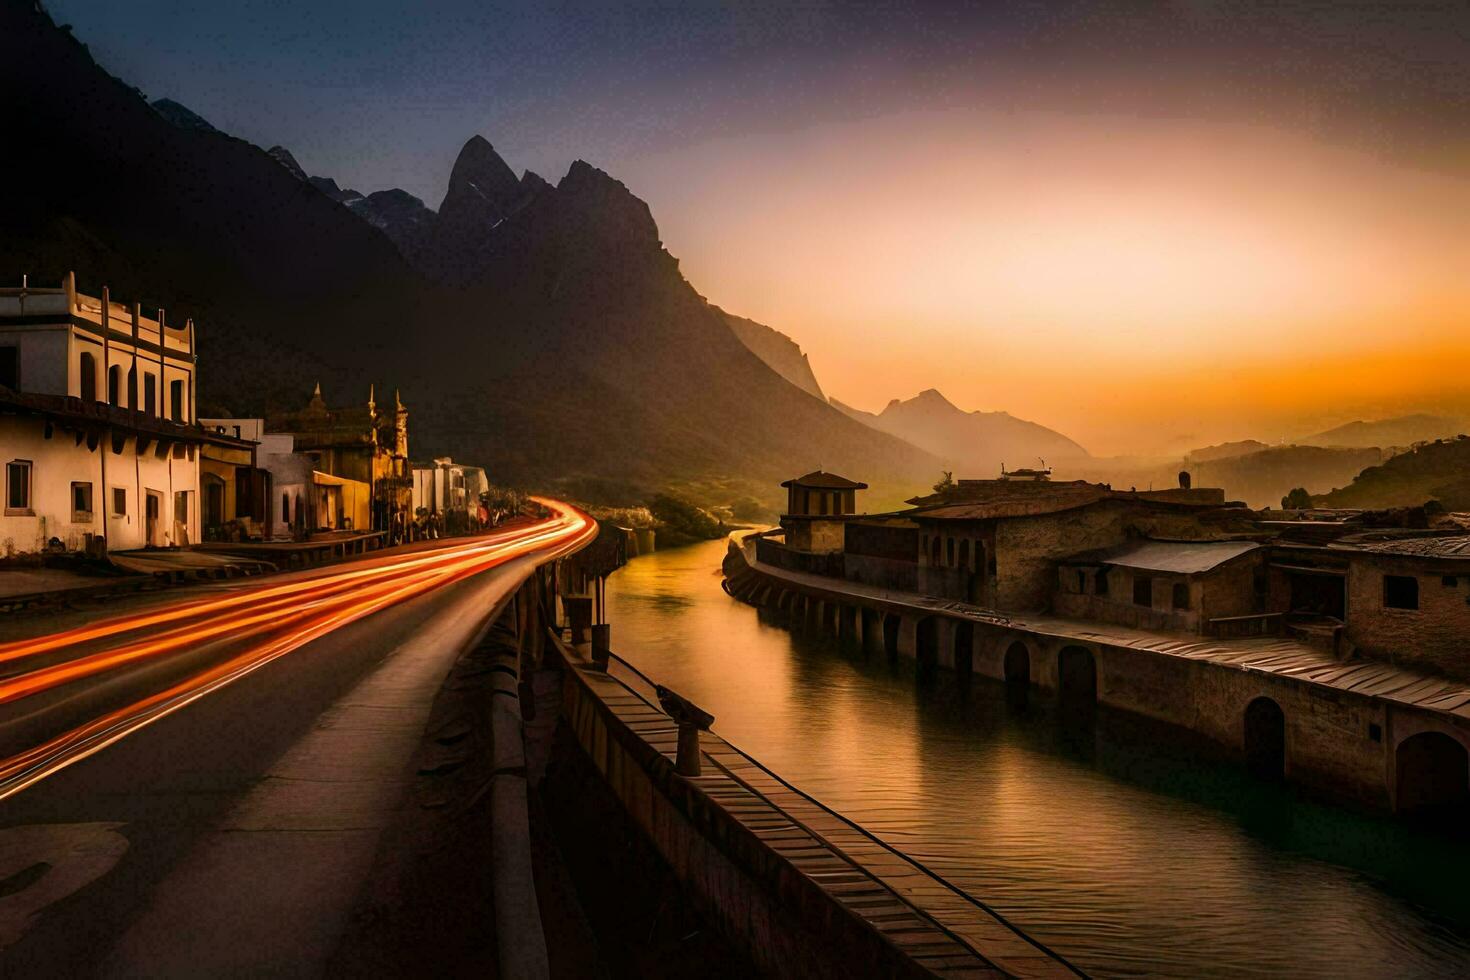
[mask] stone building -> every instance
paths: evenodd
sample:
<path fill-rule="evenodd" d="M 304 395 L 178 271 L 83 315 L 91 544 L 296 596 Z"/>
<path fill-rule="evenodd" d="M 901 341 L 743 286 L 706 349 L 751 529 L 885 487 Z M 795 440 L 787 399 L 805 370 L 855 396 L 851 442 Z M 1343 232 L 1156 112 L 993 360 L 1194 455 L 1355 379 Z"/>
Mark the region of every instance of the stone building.
<path fill-rule="evenodd" d="M 264 423 L 267 434 L 291 434 L 295 452 L 311 458 L 316 471 L 333 479 L 317 479 L 317 512 L 312 524 L 317 527 L 386 531 L 392 541 L 405 540 L 413 512 L 413 480 L 408 453 L 407 412 L 396 392 L 393 411 L 380 413 L 371 386 L 364 406 L 329 409 L 318 384 L 306 406 L 299 411 L 268 416 Z"/>
<path fill-rule="evenodd" d="M 1345 632 L 1355 654 L 1470 680 L 1470 535 L 1460 534 L 1354 542 L 1340 547 L 1347 557 Z"/>
<path fill-rule="evenodd" d="M 856 511 L 856 492 L 867 488 L 867 484 L 853 481 L 840 476 L 819 470 L 784 482 L 780 485 L 788 490 L 788 504 L 780 522 L 786 533 L 785 543 L 788 548 L 810 553 L 829 554 L 840 553 L 844 547 L 844 524 Z"/>
<path fill-rule="evenodd" d="M 10 553 L 49 550 L 110 550 L 185 545 L 199 540 L 199 456 L 208 438 L 194 419 L 196 384 L 193 322 L 171 327 L 161 309 L 155 317 L 144 317 L 137 302 L 128 307 L 111 301 L 106 287 L 98 298 L 79 293 L 70 272 L 58 287 L 0 288 L 0 450 L 5 468 L 5 508 L 0 520 L 0 543 Z"/>
<path fill-rule="evenodd" d="M 1235 508 L 1224 508 L 1223 490 L 1209 489 L 1150 492 L 1118 491 L 1085 481 L 1003 480 L 961 480 L 953 490 L 912 500 L 916 508 L 902 515 L 918 525 L 917 591 L 1003 610 L 1038 611 L 1049 607 L 1056 589 L 1056 565 L 1080 553 L 1114 547 L 1145 537 L 1203 540 L 1230 538 L 1248 529 Z"/>
<path fill-rule="evenodd" d="M 1255 541 L 1232 540 L 1183 542 L 1136 539 L 1115 547 L 1073 556 L 1059 563 L 1052 610 L 1059 615 L 1141 628 L 1200 633 L 1211 632 L 1211 622 L 1255 616 L 1265 611 L 1265 556 L 1268 550 Z"/>

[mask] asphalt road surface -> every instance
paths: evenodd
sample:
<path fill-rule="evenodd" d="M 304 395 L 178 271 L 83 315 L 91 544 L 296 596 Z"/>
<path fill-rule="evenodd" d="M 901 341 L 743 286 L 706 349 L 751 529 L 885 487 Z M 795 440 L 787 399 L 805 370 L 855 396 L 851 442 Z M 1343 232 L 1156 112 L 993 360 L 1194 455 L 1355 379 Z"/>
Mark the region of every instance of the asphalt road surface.
<path fill-rule="evenodd" d="M 537 564 L 574 549 L 595 535 L 596 525 L 574 508 L 548 501 L 552 517 L 306 572 L 194 590 L 104 619 L 66 624 L 60 632 L 0 644 L 0 974 L 11 976 L 315 976 L 331 956 L 384 828 L 399 803 L 434 695 L 464 646 Z"/>

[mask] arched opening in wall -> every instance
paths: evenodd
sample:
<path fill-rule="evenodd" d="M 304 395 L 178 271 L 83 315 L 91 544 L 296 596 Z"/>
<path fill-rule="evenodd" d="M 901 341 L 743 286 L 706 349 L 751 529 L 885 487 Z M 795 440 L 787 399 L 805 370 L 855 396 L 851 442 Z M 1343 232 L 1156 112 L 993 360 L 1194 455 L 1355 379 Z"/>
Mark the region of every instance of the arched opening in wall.
<path fill-rule="evenodd" d="M 1008 689 L 1024 692 L 1030 687 L 1030 655 L 1026 645 L 1019 641 L 1012 643 L 1005 653 L 1003 664 L 1003 676 Z"/>
<path fill-rule="evenodd" d="M 890 613 L 883 616 L 882 629 L 882 639 L 883 651 L 890 659 L 898 657 L 898 640 L 901 620 L 897 614 Z"/>
<path fill-rule="evenodd" d="M 1464 746 L 1454 738 L 1441 732 L 1421 732 L 1405 739 L 1396 750 L 1396 785 L 1395 808 L 1399 813 L 1443 822 L 1465 832 L 1464 819 L 1470 812 L 1470 759 Z"/>
<path fill-rule="evenodd" d="M 1285 720 L 1283 711 L 1275 701 L 1267 697 L 1257 697 L 1247 706 L 1244 716 L 1244 751 L 1246 764 L 1251 773 L 1259 778 L 1281 780 L 1285 775 L 1286 752 L 1285 739 Z"/>
<path fill-rule="evenodd" d="M 112 365 L 108 370 L 107 401 L 109 405 L 122 407 L 122 374 L 120 365 Z"/>
<path fill-rule="evenodd" d="M 92 353 L 83 351 L 80 355 L 79 369 L 80 387 L 80 397 L 85 401 L 91 402 L 97 400 L 97 369 L 96 358 Z"/>
<path fill-rule="evenodd" d="M 941 557 L 941 540 L 937 535 L 932 539 L 931 546 L 931 565 L 936 566 L 940 565 Z"/>
<path fill-rule="evenodd" d="M 1097 677 L 1094 655 L 1089 649 L 1077 646 L 1066 646 L 1060 651 L 1058 661 L 1058 692 L 1063 703 L 1074 708 L 1091 708 L 1096 704 L 1097 688 Z"/>
<path fill-rule="evenodd" d="M 962 684 L 969 684 L 973 669 L 974 627 L 970 621 L 965 620 L 956 623 L 953 632 L 953 662 L 955 671 Z"/>
<path fill-rule="evenodd" d="M 950 537 L 947 541 L 947 564 L 952 567 L 956 564 L 956 540 Z"/>
<path fill-rule="evenodd" d="M 918 622 L 916 630 L 915 652 L 919 670 L 925 673 L 932 673 L 937 666 L 939 649 L 938 630 L 938 619 L 934 617 L 926 617 Z"/>

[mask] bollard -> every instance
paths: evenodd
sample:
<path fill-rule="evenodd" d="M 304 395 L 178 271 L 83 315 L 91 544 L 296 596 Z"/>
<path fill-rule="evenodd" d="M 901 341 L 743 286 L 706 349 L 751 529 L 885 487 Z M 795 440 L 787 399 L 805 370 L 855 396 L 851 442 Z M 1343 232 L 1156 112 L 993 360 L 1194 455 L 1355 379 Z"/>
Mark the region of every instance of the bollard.
<path fill-rule="evenodd" d="M 676 772 L 687 777 L 696 777 L 701 775 L 699 728 L 693 723 L 688 721 L 680 721 L 678 727 L 678 736 L 676 766 Z"/>
<path fill-rule="evenodd" d="M 708 729 L 714 720 L 712 715 L 662 685 L 656 685 L 656 692 L 662 707 L 678 725 L 678 737 L 675 770 L 681 776 L 696 777 L 701 774 L 700 746 L 699 731 Z"/>
<path fill-rule="evenodd" d="M 603 623 L 591 625 L 591 659 L 594 667 L 605 672 L 608 668 L 610 653 L 610 624 Z"/>

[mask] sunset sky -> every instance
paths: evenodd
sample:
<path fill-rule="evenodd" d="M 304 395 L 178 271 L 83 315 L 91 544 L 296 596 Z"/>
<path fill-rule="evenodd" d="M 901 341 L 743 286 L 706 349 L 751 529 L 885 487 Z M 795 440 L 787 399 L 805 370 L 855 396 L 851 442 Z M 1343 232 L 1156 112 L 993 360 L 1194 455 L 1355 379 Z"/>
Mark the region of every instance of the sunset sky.
<path fill-rule="evenodd" d="M 1230 438 L 1286 439 L 1350 419 L 1422 410 L 1470 415 L 1470 8 L 1463 3 L 864 4 L 503 7 L 459 1 L 419 5 L 140 2 L 50 1 L 108 68 L 154 97 L 174 97 L 235 136 L 289 147 L 307 169 L 364 192 L 399 185 L 437 206 L 459 145 L 478 131 L 513 165 L 557 179 L 578 156 L 611 172 L 651 205 L 667 246 L 709 300 L 783 330 L 804 346 L 828 394 L 869 410 L 935 386 L 964 408 L 1008 411 L 1058 428 L 1098 453 L 1174 450 Z"/>

